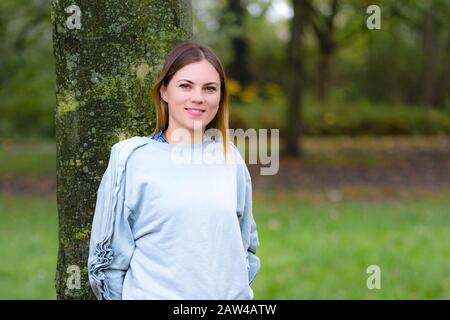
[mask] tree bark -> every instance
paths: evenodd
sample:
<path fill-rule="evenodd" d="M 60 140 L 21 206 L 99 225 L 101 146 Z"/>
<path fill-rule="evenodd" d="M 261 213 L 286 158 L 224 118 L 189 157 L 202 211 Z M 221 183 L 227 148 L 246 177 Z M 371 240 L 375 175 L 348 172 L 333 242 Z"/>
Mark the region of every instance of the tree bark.
<path fill-rule="evenodd" d="M 53 27 L 54 54 L 56 69 L 56 113 L 55 117 L 57 158 L 57 201 L 59 221 L 59 248 L 55 284 L 58 299 L 94 299 L 89 285 L 87 269 L 87 262 L 91 225 L 96 203 L 96 193 L 103 174 L 108 164 L 111 146 L 118 141 L 137 135 L 149 135 L 155 124 L 154 110 L 151 106 L 150 88 L 156 77 L 167 53 L 177 41 L 192 37 L 192 9 L 190 0 L 173 1 L 159 0 L 119 1 L 102 0 L 92 1 L 77 1 L 81 14 L 81 28 L 69 29 L 65 21 L 72 15 L 64 10 L 74 3 L 68 0 L 52 0 L 51 14 Z"/>
<path fill-rule="evenodd" d="M 429 10 L 424 13 L 423 40 L 423 46 L 424 64 L 423 68 L 422 89 L 422 103 L 426 106 L 432 106 L 434 102 L 435 96 L 435 75 L 434 60 L 435 54 L 434 24 L 434 17 L 432 11 Z"/>
<path fill-rule="evenodd" d="M 293 0 L 294 15 L 291 21 L 291 30 L 290 41 L 288 47 L 288 64 L 290 67 L 288 77 L 288 109 L 286 121 L 287 125 L 285 155 L 292 156 L 300 156 L 302 153 L 302 149 L 299 143 L 301 136 L 301 122 L 302 98 L 304 86 L 303 43 L 304 28 L 308 15 L 308 7 L 305 0 Z"/>
<path fill-rule="evenodd" d="M 248 85 L 251 81 L 251 77 L 249 69 L 249 50 L 248 41 L 244 29 L 244 20 L 246 11 L 241 0 L 228 0 L 228 11 L 232 14 L 235 19 L 233 26 L 235 29 L 240 30 L 238 34 L 233 36 L 231 40 L 231 44 L 233 52 L 233 58 L 229 67 L 229 74 L 231 78 L 237 80 L 244 86 Z"/>
<path fill-rule="evenodd" d="M 447 35 L 446 43 L 444 47 L 444 52 L 443 70 L 439 78 L 438 83 L 436 87 L 436 106 L 441 107 L 439 108 L 444 108 L 446 104 L 450 101 L 450 34 Z"/>
<path fill-rule="evenodd" d="M 335 38 L 336 18 L 339 8 L 339 0 L 331 0 L 329 5 L 330 13 L 323 13 L 314 7 L 311 0 L 307 0 L 306 4 L 312 27 L 316 36 L 318 42 L 319 54 L 320 54 L 318 63 L 317 94 L 319 101 L 323 102 L 327 102 L 333 83 L 333 60 L 336 50 L 338 44 Z"/>
<path fill-rule="evenodd" d="M 317 93 L 319 101 L 324 102 L 328 101 L 330 91 L 332 87 L 333 81 L 333 75 L 332 71 L 333 65 L 333 59 L 335 52 L 334 45 L 330 45 L 330 47 L 326 49 L 322 46 L 320 46 L 320 52 L 318 72 Z"/>

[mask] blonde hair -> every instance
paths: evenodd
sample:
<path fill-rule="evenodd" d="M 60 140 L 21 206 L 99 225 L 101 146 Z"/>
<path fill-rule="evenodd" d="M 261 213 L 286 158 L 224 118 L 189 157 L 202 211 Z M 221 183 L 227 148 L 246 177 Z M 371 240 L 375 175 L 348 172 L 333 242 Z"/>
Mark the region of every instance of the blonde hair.
<path fill-rule="evenodd" d="M 153 134 L 168 127 L 169 116 L 168 105 L 161 97 L 160 92 L 160 88 L 168 85 L 173 76 L 178 70 L 191 63 L 207 60 L 217 71 L 220 77 L 220 88 L 221 95 L 219 103 L 219 107 L 216 116 L 207 125 L 204 130 L 215 128 L 221 132 L 225 158 L 227 159 L 229 138 L 228 134 L 229 122 L 229 99 L 226 80 L 226 75 L 222 64 L 211 48 L 194 40 L 187 40 L 178 43 L 168 54 L 159 76 L 152 88 L 151 97 L 156 109 L 156 115 L 157 119 L 155 128 Z"/>

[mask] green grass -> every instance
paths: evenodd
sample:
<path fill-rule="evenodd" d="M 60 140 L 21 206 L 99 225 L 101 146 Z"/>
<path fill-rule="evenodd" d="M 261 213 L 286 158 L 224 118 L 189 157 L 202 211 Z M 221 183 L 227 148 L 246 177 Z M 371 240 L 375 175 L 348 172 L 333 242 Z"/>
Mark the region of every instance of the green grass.
<path fill-rule="evenodd" d="M 254 214 L 257 222 L 261 246 L 258 252 L 262 262 L 262 268 L 253 285 L 256 299 L 330 299 L 334 298 L 353 299 L 432 299 L 450 299 L 450 275 L 448 267 L 450 263 L 450 200 L 445 198 L 433 198 L 384 202 L 351 201 L 334 204 L 321 201 L 317 202 L 307 201 L 291 195 L 254 194 Z M 55 196 L 0 196 L 0 235 L 2 258 L 0 266 L 0 299 L 55 299 L 54 280 L 57 250 L 57 220 Z M 381 269 L 381 290 L 369 290 L 366 286 L 366 270 L 369 265 L 378 265 Z"/>
<path fill-rule="evenodd" d="M 51 177 L 56 175 L 56 153 L 55 144 L 52 142 L 41 142 L 39 143 L 15 144 L 0 146 L 0 178 L 5 177 L 16 178 L 14 177 L 25 178 L 30 178 Z"/>
<path fill-rule="evenodd" d="M 254 284 L 256 299 L 450 299 L 450 275 L 448 267 L 450 263 L 450 230 L 449 199 L 410 200 L 399 202 L 351 202 L 335 204 L 301 202 L 290 197 L 280 200 L 266 197 L 255 200 L 255 214 L 258 224 L 261 245 L 259 253 L 262 261 L 261 271 Z M 369 265 L 378 265 L 381 269 L 381 290 L 369 290 L 365 284 L 369 275 L 365 272 Z"/>
<path fill-rule="evenodd" d="M 0 195 L 0 238 L 1 248 L 0 279 L 0 299 L 55 299 L 54 278 L 56 268 L 58 235 L 57 231 L 56 196 L 8 196 Z"/>

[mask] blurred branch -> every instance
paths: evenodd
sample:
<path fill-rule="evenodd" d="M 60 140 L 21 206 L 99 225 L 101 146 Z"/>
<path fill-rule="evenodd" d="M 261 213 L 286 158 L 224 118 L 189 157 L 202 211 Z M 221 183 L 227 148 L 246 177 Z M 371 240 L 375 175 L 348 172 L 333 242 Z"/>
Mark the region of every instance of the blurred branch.
<path fill-rule="evenodd" d="M 409 15 L 404 12 L 398 5 L 398 3 L 397 3 L 390 5 L 390 10 L 393 17 L 395 17 L 399 18 L 405 22 L 416 31 L 420 31 L 422 28 L 422 21 L 415 20 Z"/>
<path fill-rule="evenodd" d="M 323 38 L 324 31 L 320 27 L 321 20 L 321 15 L 312 4 L 309 0 L 308 0 L 304 2 L 307 8 L 308 8 L 309 12 L 310 19 L 309 19 L 314 31 L 319 39 Z"/>
<path fill-rule="evenodd" d="M 5 49 L 6 54 L 2 57 L 6 62 L 2 63 L 3 72 L 0 73 L 0 86 L 3 86 L 7 81 L 11 79 L 11 75 L 24 59 L 23 56 L 26 46 L 26 41 L 27 37 L 32 30 L 36 28 L 40 23 L 46 20 L 49 16 L 49 12 L 48 3 L 45 1 L 39 1 L 36 6 L 30 9 L 27 8 L 27 12 L 32 12 L 33 16 L 22 26 L 18 33 L 16 37 L 12 42 L 11 48 Z M 6 25 L 7 21 L 3 24 Z M 2 35 L 6 37 L 6 34 Z"/>
<path fill-rule="evenodd" d="M 49 14 L 48 7 L 45 2 L 41 2 L 36 11 L 32 10 L 37 13 L 22 27 L 17 36 L 15 40 L 13 45 L 13 49 L 18 51 L 22 51 L 26 40 L 26 38 L 30 31 L 34 29 L 38 24 L 48 18 Z"/>
<path fill-rule="evenodd" d="M 334 33 L 335 29 L 335 18 L 339 8 L 338 3 L 339 5 L 339 0 L 332 0 L 331 5 L 331 11 L 329 15 L 326 15 L 320 12 L 312 5 L 311 1 L 307 0 L 309 1 L 305 1 L 310 14 L 310 21 L 314 31 L 319 41 L 321 47 L 325 47 L 334 46 L 335 44 L 332 38 L 332 34 Z"/>
<path fill-rule="evenodd" d="M 273 3 L 273 0 L 272 0 L 270 1 L 269 1 L 263 5 L 261 3 L 261 12 L 258 16 L 261 18 L 265 18 L 268 11 Z"/>
<path fill-rule="evenodd" d="M 331 13 L 330 15 L 326 17 L 326 23 L 329 30 L 333 30 L 335 25 L 334 24 L 334 20 L 338 10 L 338 0 L 333 0 L 331 6 Z"/>

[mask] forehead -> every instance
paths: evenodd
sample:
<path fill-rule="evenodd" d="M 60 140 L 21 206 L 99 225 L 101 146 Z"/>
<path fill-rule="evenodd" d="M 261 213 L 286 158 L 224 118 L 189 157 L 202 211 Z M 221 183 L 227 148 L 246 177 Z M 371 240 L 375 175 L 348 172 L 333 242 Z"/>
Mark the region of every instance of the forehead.
<path fill-rule="evenodd" d="M 202 60 L 202 61 L 191 63 L 185 66 L 180 69 L 174 74 L 173 78 L 177 81 L 181 79 L 186 79 L 194 82 L 195 83 L 220 82 L 220 78 L 219 74 L 212 64 L 206 60 Z"/>

